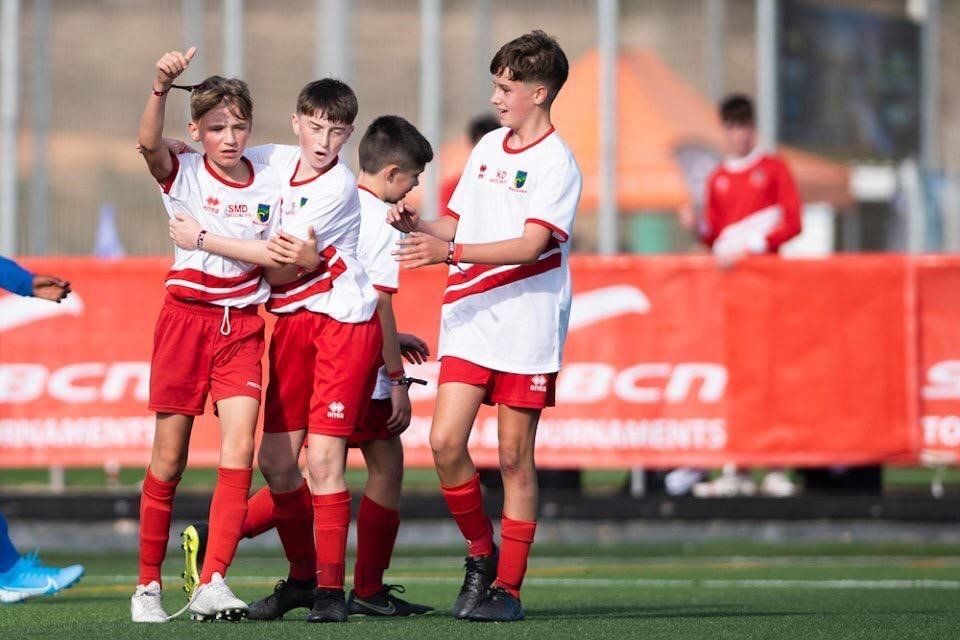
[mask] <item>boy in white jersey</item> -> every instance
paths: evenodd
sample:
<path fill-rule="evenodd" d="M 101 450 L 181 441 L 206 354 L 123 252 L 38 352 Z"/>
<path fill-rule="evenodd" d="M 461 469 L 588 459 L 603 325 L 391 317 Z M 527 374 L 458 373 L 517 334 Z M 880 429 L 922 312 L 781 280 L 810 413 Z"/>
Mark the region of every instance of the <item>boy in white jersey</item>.
<path fill-rule="evenodd" d="M 350 498 L 343 475 L 347 438 L 359 423 L 372 394 L 382 359 L 382 331 L 376 314 L 377 294 L 356 257 L 361 218 L 356 179 L 337 157 L 352 132 L 358 108 L 355 94 L 345 83 L 329 78 L 309 83 L 299 94 L 291 124 L 300 146 L 266 145 L 247 150 L 248 156 L 278 169 L 281 176 L 281 225 L 285 234 L 304 240 L 315 237 L 321 260 L 318 269 L 301 271 L 295 278 L 270 278 L 274 285 L 267 308 L 279 316 L 270 343 L 270 379 L 266 397 L 264 432 L 257 461 L 269 485 L 277 528 L 290 565 L 289 585 L 311 593 L 313 602 L 307 622 L 334 622 L 347 620 L 344 584 L 345 549 L 350 516 Z M 205 233 L 204 249 L 226 255 L 241 255 L 252 244 Z M 171 232 L 182 242 L 190 242 L 205 232 L 194 221 L 185 217 L 171 223 Z M 278 240 L 269 244 L 278 261 L 296 253 L 292 243 Z M 269 596 L 251 607 L 251 618 L 270 618 Z M 307 451 L 308 487 L 296 462 L 305 441 L 310 444 Z"/>
<path fill-rule="evenodd" d="M 453 609 L 454 617 L 480 621 L 515 621 L 525 616 L 518 596 L 536 526 L 537 492 L 534 452 L 536 429 L 542 409 L 554 404 L 555 382 L 568 323 L 571 295 L 568 263 L 569 238 L 581 188 L 581 175 L 572 154 L 551 125 L 550 106 L 568 76 L 568 61 L 554 38 L 536 30 L 503 45 L 490 64 L 494 87 L 491 99 L 503 127 L 488 134 L 475 147 L 448 206 L 450 214 L 428 223 L 402 203 L 389 212 L 389 221 L 410 235 L 398 243 L 397 259 L 409 268 L 445 262 L 451 265 L 442 310 L 440 342 L 441 374 L 430 441 L 445 500 L 468 544 L 465 579 Z M 501 549 L 497 552 L 489 519 L 484 515 L 479 479 L 466 446 L 480 403 L 498 404 L 498 447 L 504 493 Z"/>
<path fill-rule="evenodd" d="M 210 510 L 210 541 L 197 590 L 188 607 L 195 617 L 237 620 L 246 614 L 247 606 L 233 595 L 222 579 L 236 550 L 250 484 L 255 429 L 260 405 L 264 322 L 257 314 L 257 306 L 267 301 L 271 291 L 254 262 L 228 259 L 202 252 L 203 235 L 188 250 L 176 249 L 174 264 L 166 279 L 167 297 L 157 323 L 152 360 L 149 407 L 158 414 L 153 452 L 143 485 L 140 512 L 140 556 L 139 583 L 131 600 L 131 617 L 137 622 L 165 622 L 168 618 L 161 604 L 161 565 L 166 551 L 173 497 L 186 463 L 189 439 L 194 417 L 202 413 L 209 392 L 220 417 L 222 440 L 219 474 Z M 252 163 L 242 157 L 252 122 L 252 102 L 245 82 L 213 76 L 191 89 L 190 137 L 203 145 L 204 155 L 174 155 L 161 143 L 166 97 L 175 78 L 184 71 L 197 50 L 193 47 L 185 53 L 168 52 L 156 63 L 156 78 L 139 126 L 139 143 L 150 172 L 160 184 L 168 215 L 195 218 L 203 227 L 232 238 L 268 239 L 279 216 L 279 176 L 273 168 Z M 268 259 L 264 241 L 260 255 L 263 264 L 279 265 Z"/>

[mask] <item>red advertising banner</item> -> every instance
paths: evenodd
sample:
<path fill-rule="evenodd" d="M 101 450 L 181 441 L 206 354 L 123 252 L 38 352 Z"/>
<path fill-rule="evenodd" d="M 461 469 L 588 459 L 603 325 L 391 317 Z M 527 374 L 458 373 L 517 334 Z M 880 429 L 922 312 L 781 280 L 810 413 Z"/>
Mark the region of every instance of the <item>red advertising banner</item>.
<path fill-rule="evenodd" d="M 725 463 L 802 466 L 917 460 L 926 448 L 949 456 L 960 452 L 960 305 L 950 293 L 960 290 L 960 259 L 852 256 L 812 262 L 757 258 L 730 270 L 719 270 L 707 257 L 578 257 L 573 258 L 574 300 L 563 368 L 558 379 L 557 406 L 544 412 L 538 437 L 538 464 L 545 467 L 718 466 Z M 121 260 L 55 259 L 25 261 L 32 269 L 70 278 L 77 293 L 60 306 L 10 295 L 0 296 L 0 466 L 143 464 L 148 460 L 154 421 L 146 406 L 153 325 L 163 297 L 162 279 L 169 261 L 154 258 Z M 399 327 L 436 345 L 444 269 L 404 271 L 396 304 Z M 403 437 L 409 465 L 431 466 L 428 436 L 439 365 L 434 360 L 410 371 L 430 381 L 428 387 L 412 387 L 415 421 Z M 479 464 L 496 465 L 496 412 L 485 408 L 476 423 L 470 446 Z M 190 464 L 216 465 L 218 436 L 215 418 L 206 415 L 194 430 Z"/>

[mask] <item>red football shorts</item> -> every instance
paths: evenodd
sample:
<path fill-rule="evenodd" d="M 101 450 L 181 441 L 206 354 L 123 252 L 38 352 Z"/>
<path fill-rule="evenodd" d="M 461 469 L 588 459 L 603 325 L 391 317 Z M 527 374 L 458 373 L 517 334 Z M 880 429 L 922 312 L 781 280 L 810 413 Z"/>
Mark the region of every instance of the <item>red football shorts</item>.
<path fill-rule="evenodd" d="M 386 440 L 397 436 L 387 428 L 387 423 L 392 413 L 392 403 L 390 398 L 370 400 L 365 413 L 361 418 L 360 422 L 348 439 L 348 446 L 356 446 L 374 440 Z"/>
<path fill-rule="evenodd" d="M 343 323 L 321 314 L 300 310 L 290 314 L 279 315 L 272 334 L 269 355 L 270 377 L 266 395 L 264 429 L 267 433 L 280 433 L 308 429 L 309 433 L 339 437 L 348 437 L 358 424 L 373 392 L 378 370 L 382 362 L 382 332 L 377 314 L 363 323 Z"/>
<path fill-rule="evenodd" d="M 230 308 L 224 318 L 224 307 L 209 304 L 183 302 L 168 296 L 160 312 L 155 331 L 151 367 L 149 409 L 156 412 L 186 415 L 202 415 L 208 393 L 214 403 L 229 397 L 246 396 L 261 400 L 262 367 L 261 362 L 264 351 L 264 320 L 257 314 L 257 307 Z"/>
<path fill-rule="evenodd" d="M 538 374 L 518 374 L 493 370 L 463 359 L 451 356 L 443 356 L 441 360 L 441 367 L 438 384 L 449 382 L 459 382 L 484 387 L 486 392 L 483 402 L 489 405 L 501 404 L 512 407 L 521 408 L 540 409 L 555 406 L 555 393 L 557 372 Z"/>

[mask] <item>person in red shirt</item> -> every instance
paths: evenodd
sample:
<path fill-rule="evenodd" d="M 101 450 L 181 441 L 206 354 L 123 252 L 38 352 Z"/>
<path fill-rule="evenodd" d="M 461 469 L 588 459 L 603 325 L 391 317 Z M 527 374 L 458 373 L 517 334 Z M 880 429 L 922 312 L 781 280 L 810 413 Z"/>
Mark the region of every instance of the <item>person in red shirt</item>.
<path fill-rule="evenodd" d="M 719 113 L 723 127 L 726 158 L 708 177 L 704 212 L 697 231 L 701 240 L 708 245 L 721 264 L 732 264 L 749 255 L 777 253 L 781 246 L 801 232 L 800 201 L 791 172 L 782 158 L 757 146 L 753 103 L 744 95 L 731 95 L 720 104 Z"/>
<path fill-rule="evenodd" d="M 697 235 L 709 248 L 721 266 L 730 267 L 748 255 L 777 254 L 782 245 L 801 233 L 800 201 L 795 183 L 788 167 L 782 158 L 757 146 L 753 101 L 746 96 L 735 94 L 724 99 L 718 108 L 723 129 L 725 158 L 707 179 L 703 216 L 696 222 L 692 209 L 687 206 L 680 211 L 681 222 L 690 229 L 696 228 Z M 699 469 L 684 467 L 671 471 L 665 478 L 666 491 L 675 496 L 691 491 L 698 497 L 752 495 L 758 490 L 749 473 L 727 464 L 721 476 L 710 482 L 699 482 L 705 473 Z M 774 469 L 766 474 L 760 486 L 761 494 L 777 497 L 787 497 L 796 493 L 796 486 L 783 470 Z"/>
<path fill-rule="evenodd" d="M 498 121 L 493 115 L 480 115 L 470 120 L 467 127 L 467 135 L 471 144 L 471 148 L 475 147 L 480 140 L 488 133 L 501 127 Z M 460 180 L 460 175 L 454 175 L 445 179 L 440 185 L 439 200 L 439 209 L 441 216 L 450 214 L 448 207 L 448 203 L 454 192 Z"/>

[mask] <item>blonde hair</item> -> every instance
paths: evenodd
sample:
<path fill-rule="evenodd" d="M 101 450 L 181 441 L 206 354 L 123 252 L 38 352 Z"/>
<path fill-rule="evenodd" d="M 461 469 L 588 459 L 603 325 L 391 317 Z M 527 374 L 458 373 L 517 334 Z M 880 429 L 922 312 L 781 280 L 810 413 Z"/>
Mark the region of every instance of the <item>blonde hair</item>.
<path fill-rule="evenodd" d="M 215 75 L 207 78 L 197 85 L 188 86 L 172 85 L 177 88 L 191 91 L 190 103 L 191 117 L 194 122 L 199 121 L 202 116 L 225 102 L 235 116 L 245 120 L 252 120 L 253 110 L 253 103 L 247 83 L 237 78 L 226 78 Z"/>

